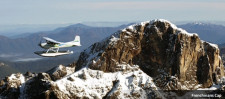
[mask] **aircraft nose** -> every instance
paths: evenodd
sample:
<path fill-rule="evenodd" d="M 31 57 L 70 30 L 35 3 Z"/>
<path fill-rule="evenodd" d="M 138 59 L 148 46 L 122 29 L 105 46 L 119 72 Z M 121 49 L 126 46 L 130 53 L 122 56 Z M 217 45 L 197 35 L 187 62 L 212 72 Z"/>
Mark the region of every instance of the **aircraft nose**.
<path fill-rule="evenodd" d="M 43 48 L 46 44 L 44 43 L 39 43 L 38 45 Z"/>
<path fill-rule="evenodd" d="M 40 43 L 38 44 L 41 48 L 45 48 L 46 44 L 47 43 Z"/>

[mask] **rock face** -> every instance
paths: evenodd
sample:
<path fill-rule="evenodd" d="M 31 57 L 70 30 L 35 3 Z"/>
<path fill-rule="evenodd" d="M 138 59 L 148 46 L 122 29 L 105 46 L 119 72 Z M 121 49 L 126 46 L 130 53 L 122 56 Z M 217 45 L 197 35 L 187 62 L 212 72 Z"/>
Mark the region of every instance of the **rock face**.
<path fill-rule="evenodd" d="M 154 83 L 152 78 L 140 70 L 138 66 L 133 66 L 133 67 L 124 64 L 123 67 L 130 67 L 130 69 L 125 72 L 104 73 L 103 71 L 87 69 L 86 68 L 55 81 L 50 78 L 55 78 L 55 75 L 52 75 L 53 77 L 46 73 L 42 73 L 34 74 L 29 72 L 24 75 L 20 74 L 13 74 L 5 79 L 6 81 L 1 81 L 0 86 L 0 98 L 5 99 L 63 99 L 73 99 L 80 98 L 95 99 L 108 98 L 112 99 L 117 98 L 131 98 L 135 99 L 140 98 L 140 99 L 153 98 L 163 98 L 161 94 L 156 90 L 159 90 Z M 57 71 L 55 73 L 59 71 L 58 69 L 54 69 Z"/>
<path fill-rule="evenodd" d="M 189 90 L 209 88 L 215 83 L 217 87 L 219 86 L 218 90 L 224 90 L 225 77 L 224 76 L 224 67 L 221 60 L 218 47 L 216 45 L 200 40 L 197 34 L 190 34 L 183 30 L 178 28 L 167 20 L 154 20 L 153 21 L 143 22 L 139 24 L 132 25 L 112 35 L 101 42 L 94 44 L 82 52 L 77 63 L 73 63 L 68 66 L 64 66 L 60 65 L 50 70 L 46 73 L 39 73 L 37 74 L 28 72 L 24 75 L 19 73 L 10 75 L 0 82 L 0 98 L 7 99 L 53 99 L 77 99 L 75 98 L 99 99 L 130 98 L 135 99 L 174 98 L 173 94 L 168 94 L 160 92 L 160 90 Z"/>
<path fill-rule="evenodd" d="M 68 67 L 62 65 L 58 65 L 60 66 L 55 67 L 52 69 L 46 72 L 50 75 L 50 76 L 52 80 L 55 80 L 53 81 L 60 79 L 65 76 L 71 74 L 75 71 L 75 67 L 68 66 L 70 67 L 66 66 Z"/>
<path fill-rule="evenodd" d="M 9 77 L 6 77 L 3 82 L 3 79 L 0 84 L 0 93 L 1 93 L 0 95 L 3 96 L 4 96 L 10 99 L 17 99 L 14 97 L 19 97 L 20 92 L 19 89 L 20 85 L 25 82 L 24 77 L 23 75 L 18 73 L 19 74 L 13 74 Z"/>
<path fill-rule="evenodd" d="M 62 97 L 68 99 L 75 98 L 99 99 L 106 98 L 104 99 L 125 98 L 132 98 L 136 99 L 138 98 L 143 99 L 152 98 L 156 97 L 161 98 L 161 94 L 157 91 L 158 89 L 152 81 L 152 78 L 147 75 L 136 66 L 131 68 L 132 71 L 124 72 L 104 73 L 103 71 L 87 69 L 86 68 L 79 71 L 73 74 L 69 77 L 66 77 L 56 82 L 56 85 L 60 86 L 59 87 L 59 94 L 60 94 L 66 97 Z"/>
<path fill-rule="evenodd" d="M 143 22 L 139 24 L 133 25 L 114 34 L 110 37 L 106 39 L 101 42 L 93 44 L 90 48 L 82 52 L 77 64 L 76 71 L 86 66 L 92 69 L 100 70 L 106 72 L 113 72 L 120 71 L 124 69 L 124 67 L 119 67 L 118 63 L 119 64 L 139 65 L 142 70 L 150 76 L 153 77 L 157 85 L 162 89 L 174 90 L 191 89 L 195 89 L 199 87 L 204 87 L 202 88 L 210 87 L 213 83 L 217 83 L 220 78 L 224 75 L 224 67 L 221 59 L 219 55 L 219 51 L 218 46 L 201 40 L 200 39 L 197 34 L 191 34 L 177 27 L 168 21 L 164 20 L 155 20 L 147 22 Z"/>

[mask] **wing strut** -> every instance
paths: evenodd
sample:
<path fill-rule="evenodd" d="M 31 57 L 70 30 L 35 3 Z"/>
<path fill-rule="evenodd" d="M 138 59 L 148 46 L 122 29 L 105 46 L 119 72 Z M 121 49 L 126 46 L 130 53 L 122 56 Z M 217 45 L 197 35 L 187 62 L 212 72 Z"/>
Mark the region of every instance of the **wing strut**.
<path fill-rule="evenodd" d="M 46 52 L 47 54 L 50 50 L 51 51 L 58 53 L 59 52 L 59 48 L 56 48 L 54 51 L 54 48 L 49 48 Z"/>

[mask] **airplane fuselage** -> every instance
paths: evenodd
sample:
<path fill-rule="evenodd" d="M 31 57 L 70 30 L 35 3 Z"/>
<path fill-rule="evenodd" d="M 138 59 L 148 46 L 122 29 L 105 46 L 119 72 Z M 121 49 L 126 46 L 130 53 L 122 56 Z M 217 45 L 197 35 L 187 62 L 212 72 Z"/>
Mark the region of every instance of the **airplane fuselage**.
<path fill-rule="evenodd" d="M 41 47 L 45 49 L 47 49 L 54 48 L 52 49 L 60 48 L 64 48 L 69 47 L 80 46 L 75 44 L 72 42 L 74 41 L 70 42 L 69 42 L 57 44 L 51 44 L 45 43 L 41 43 L 40 46 Z"/>

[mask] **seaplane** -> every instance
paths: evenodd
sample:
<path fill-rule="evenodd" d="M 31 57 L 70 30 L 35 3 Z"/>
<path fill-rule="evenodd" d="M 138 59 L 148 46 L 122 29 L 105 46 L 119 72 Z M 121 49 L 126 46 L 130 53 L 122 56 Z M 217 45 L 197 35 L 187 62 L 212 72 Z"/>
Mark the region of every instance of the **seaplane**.
<path fill-rule="evenodd" d="M 53 57 L 60 56 L 64 55 L 73 54 L 73 51 L 68 51 L 70 50 L 64 51 L 59 51 L 59 48 L 65 48 L 70 47 L 81 46 L 80 41 L 80 36 L 75 36 L 75 39 L 73 41 L 65 42 L 60 42 L 47 37 L 43 37 L 44 40 L 45 38 L 46 42 L 44 43 L 41 42 L 41 40 L 39 44 L 38 45 L 42 48 L 46 50 L 42 51 L 38 51 L 34 52 L 35 54 L 45 57 Z"/>

